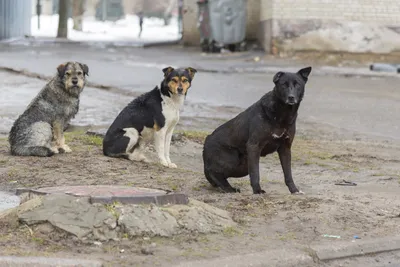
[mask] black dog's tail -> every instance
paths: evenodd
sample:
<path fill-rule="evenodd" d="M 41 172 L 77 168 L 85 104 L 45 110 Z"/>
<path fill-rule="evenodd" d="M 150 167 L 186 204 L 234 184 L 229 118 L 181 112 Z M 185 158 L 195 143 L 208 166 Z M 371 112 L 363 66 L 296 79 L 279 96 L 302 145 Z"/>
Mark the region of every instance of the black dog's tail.
<path fill-rule="evenodd" d="M 36 146 L 32 147 L 24 147 L 16 149 L 12 149 L 11 151 L 12 155 L 21 156 L 33 156 L 46 157 L 50 157 L 54 155 L 55 154 L 50 148 L 42 146 Z"/>

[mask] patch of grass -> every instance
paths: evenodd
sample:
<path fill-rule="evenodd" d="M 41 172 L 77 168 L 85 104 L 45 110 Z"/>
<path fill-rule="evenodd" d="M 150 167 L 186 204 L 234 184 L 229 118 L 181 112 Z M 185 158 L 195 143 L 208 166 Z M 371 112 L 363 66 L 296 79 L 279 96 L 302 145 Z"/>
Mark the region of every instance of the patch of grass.
<path fill-rule="evenodd" d="M 104 205 L 105 209 L 109 212 L 118 220 L 120 216 L 120 213 L 115 209 L 117 205 L 118 207 L 119 205 L 119 203 L 118 202 L 114 202 L 111 204 L 106 204 Z"/>
<path fill-rule="evenodd" d="M 15 168 L 11 168 L 7 171 L 7 175 L 10 177 L 14 177 L 18 176 L 18 170 Z"/>
<path fill-rule="evenodd" d="M 373 173 L 375 174 L 370 175 L 374 177 L 387 176 L 387 174 L 383 173 Z"/>
<path fill-rule="evenodd" d="M 129 234 L 128 233 L 124 233 L 122 237 L 122 238 L 127 239 L 129 239 Z"/>
<path fill-rule="evenodd" d="M 282 241 L 286 241 L 296 239 L 296 235 L 294 233 L 290 232 L 283 234 L 277 234 L 278 239 Z"/>
<path fill-rule="evenodd" d="M 41 245 L 43 245 L 45 241 L 44 240 L 44 239 L 38 237 L 32 236 L 32 241 L 33 241 L 38 244 Z"/>
<path fill-rule="evenodd" d="M 180 133 L 185 137 L 190 140 L 202 143 L 204 143 L 206 137 L 210 134 L 209 132 L 201 131 L 189 131 L 185 130 L 187 131 L 181 131 L 177 133 Z"/>
<path fill-rule="evenodd" d="M 95 146 L 99 147 L 102 146 L 103 138 L 98 136 L 91 135 L 87 135 L 85 132 L 81 131 L 77 131 L 75 132 L 65 132 L 64 134 L 66 142 L 67 143 L 74 142 L 78 142 L 84 145 Z"/>
<path fill-rule="evenodd" d="M 223 233 L 225 236 L 229 236 L 232 237 L 237 235 L 241 235 L 244 233 L 238 229 L 234 227 L 230 226 L 223 228 Z"/>
<path fill-rule="evenodd" d="M 8 159 L 3 159 L 5 160 L 0 160 L 0 164 L 3 165 L 7 164 L 8 163 Z"/>

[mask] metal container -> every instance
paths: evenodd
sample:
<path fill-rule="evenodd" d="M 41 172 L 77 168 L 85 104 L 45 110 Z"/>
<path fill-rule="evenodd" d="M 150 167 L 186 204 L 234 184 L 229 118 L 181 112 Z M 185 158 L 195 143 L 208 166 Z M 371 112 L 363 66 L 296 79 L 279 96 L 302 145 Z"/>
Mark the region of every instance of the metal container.
<path fill-rule="evenodd" d="M 97 3 L 96 8 L 96 12 L 95 17 L 97 20 L 104 21 L 117 21 L 121 19 L 125 16 L 123 7 L 122 0 L 101 0 Z"/>
<path fill-rule="evenodd" d="M 213 38 L 212 35 L 210 23 L 209 12 L 208 0 L 199 0 L 198 2 L 197 0 L 198 10 L 198 21 L 197 26 L 199 30 L 200 36 L 200 43 L 203 52 L 210 52 L 213 48 L 211 43 Z"/>
<path fill-rule="evenodd" d="M 213 0 L 209 2 L 210 16 L 210 22 L 211 28 L 213 35 L 214 40 L 219 43 L 224 45 L 235 44 L 242 42 L 245 38 L 246 30 L 246 11 L 247 7 L 246 4 L 246 0 Z"/>
<path fill-rule="evenodd" d="M 31 34 L 31 28 L 32 6 L 32 1 L 28 0 L 0 0 L 0 40 L 6 39 L 17 38 L 28 36 Z"/>
<path fill-rule="evenodd" d="M 198 28 L 200 32 L 200 41 L 203 52 L 219 52 L 221 48 L 227 46 L 232 51 L 240 51 L 246 49 L 245 39 L 246 31 L 247 9 L 247 0 L 197 0 L 198 8 Z"/>

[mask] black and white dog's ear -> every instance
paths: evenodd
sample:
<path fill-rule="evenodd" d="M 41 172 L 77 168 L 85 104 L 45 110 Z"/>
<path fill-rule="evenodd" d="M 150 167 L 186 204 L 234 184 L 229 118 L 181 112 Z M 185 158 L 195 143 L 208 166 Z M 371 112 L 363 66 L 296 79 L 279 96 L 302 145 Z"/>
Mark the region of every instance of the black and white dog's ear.
<path fill-rule="evenodd" d="M 191 79 L 193 79 L 195 75 L 196 72 L 197 74 L 197 70 L 191 67 L 189 67 L 185 69 L 187 70 L 189 74 Z"/>
<path fill-rule="evenodd" d="M 297 73 L 298 74 L 302 77 L 305 82 L 307 82 L 309 74 L 311 73 L 312 67 L 310 66 L 311 67 L 307 67 L 299 70 Z"/>
<path fill-rule="evenodd" d="M 273 82 L 276 84 L 284 73 L 283 72 L 279 72 L 275 74 L 273 78 Z"/>
<path fill-rule="evenodd" d="M 174 68 L 170 66 L 168 67 L 167 67 L 163 69 L 162 70 L 164 74 L 165 77 L 169 75 L 174 69 Z"/>

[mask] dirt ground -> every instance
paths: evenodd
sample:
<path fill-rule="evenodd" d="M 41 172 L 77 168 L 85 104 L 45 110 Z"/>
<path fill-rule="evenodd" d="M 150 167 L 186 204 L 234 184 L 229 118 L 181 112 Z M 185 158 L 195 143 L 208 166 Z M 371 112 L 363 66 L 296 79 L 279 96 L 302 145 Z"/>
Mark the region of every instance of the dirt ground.
<path fill-rule="evenodd" d="M 51 158 L 11 157 L 6 137 L 0 138 L 0 187 L 11 190 L 20 187 L 35 187 L 84 184 L 114 184 L 156 188 L 186 193 L 193 198 L 229 211 L 239 226 L 227 229 L 222 234 L 178 236 L 172 239 L 160 238 L 125 238 L 119 242 L 108 242 L 101 245 L 79 241 L 75 238 L 65 236 L 61 233 L 50 236 L 22 225 L 3 222 L 0 228 L 0 249 L 3 255 L 29 255 L 66 256 L 99 259 L 112 266 L 157 266 L 170 263 L 261 251 L 274 248 L 299 247 L 306 249 L 311 244 L 352 240 L 354 235 L 365 238 L 395 235 L 399 233 L 400 209 L 400 144 L 341 136 L 327 135 L 313 125 L 302 125 L 295 139 L 293 149 L 293 174 L 296 185 L 307 194 L 300 196 L 291 196 L 283 181 L 283 175 L 276 153 L 261 160 L 262 186 L 268 193 L 264 195 L 253 195 L 248 178 L 231 179 L 232 185 L 241 189 L 242 193 L 226 194 L 212 188 L 203 176 L 201 154 L 205 132 L 179 130 L 172 147 L 171 158 L 178 165 L 178 169 L 167 169 L 157 164 L 133 163 L 129 161 L 104 157 L 101 151 L 101 137 L 85 135 L 85 129 L 76 130 L 66 133 L 66 139 L 74 153 L 57 155 Z M 334 184 L 343 180 L 356 182 L 358 186 L 343 186 Z M 339 235 L 340 239 L 323 237 L 324 234 Z M 146 255 L 146 247 L 152 247 L 152 255 Z M 154 158 L 154 151 L 148 151 L 149 155 Z"/>

